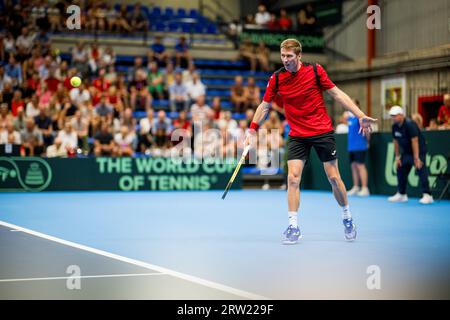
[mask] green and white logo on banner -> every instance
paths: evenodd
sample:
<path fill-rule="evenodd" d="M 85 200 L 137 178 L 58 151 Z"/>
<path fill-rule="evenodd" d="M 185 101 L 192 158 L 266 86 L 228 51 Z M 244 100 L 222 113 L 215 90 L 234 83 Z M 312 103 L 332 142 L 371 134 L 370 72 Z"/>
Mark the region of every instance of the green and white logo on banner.
<path fill-rule="evenodd" d="M 46 189 L 52 180 L 52 172 L 51 168 L 44 159 L 35 157 L 22 158 L 20 157 L 0 157 L 0 191 L 42 191 Z"/>

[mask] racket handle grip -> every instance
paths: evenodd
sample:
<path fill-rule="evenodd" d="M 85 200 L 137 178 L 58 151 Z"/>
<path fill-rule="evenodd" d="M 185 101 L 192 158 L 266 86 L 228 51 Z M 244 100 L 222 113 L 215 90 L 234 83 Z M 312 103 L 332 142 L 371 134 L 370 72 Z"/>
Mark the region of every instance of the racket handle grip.
<path fill-rule="evenodd" d="M 245 146 L 242 156 L 246 156 L 248 153 L 250 149 L 250 145 L 246 145 L 248 146 Z"/>

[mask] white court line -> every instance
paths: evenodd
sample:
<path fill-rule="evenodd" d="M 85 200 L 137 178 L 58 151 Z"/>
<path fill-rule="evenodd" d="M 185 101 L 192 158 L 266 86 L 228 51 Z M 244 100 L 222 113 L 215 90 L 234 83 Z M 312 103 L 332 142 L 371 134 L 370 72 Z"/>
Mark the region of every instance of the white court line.
<path fill-rule="evenodd" d="M 241 297 L 254 300 L 267 300 L 269 298 L 238 289 L 214 282 L 193 276 L 182 273 L 169 269 L 137 260 L 129 258 L 108 252 L 90 247 L 65 240 L 38 232 L 5 222 L 0 220 L 0 225 L 27 233 L 31 235 L 55 242 L 85 251 L 103 256 L 128 263 L 148 269 L 156 271 L 194 283 L 218 290 Z"/>
<path fill-rule="evenodd" d="M 33 278 L 11 279 L 0 279 L 0 283 L 9 282 L 13 282 L 36 281 L 58 280 L 77 279 L 83 279 L 104 278 L 127 277 L 151 276 L 167 275 L 166 274 L 158 272 L 156 273 L 152 273 L 132 274 L 118 274 L 102 275 L 80 276 L 76 276 L 54 277 Z"/>

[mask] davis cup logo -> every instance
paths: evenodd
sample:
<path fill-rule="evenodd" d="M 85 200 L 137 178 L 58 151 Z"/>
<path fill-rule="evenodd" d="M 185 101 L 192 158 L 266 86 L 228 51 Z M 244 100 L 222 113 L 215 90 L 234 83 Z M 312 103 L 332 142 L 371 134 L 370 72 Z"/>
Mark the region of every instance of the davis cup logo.
<path fill-rule="evenodd" d="M 0 157 L 0 191 L 41 191 L 46 189 L 52 180 L 52 172 L 50 167 L 44 159 L 31 157 L 32 158 L 8 157 Z"/>

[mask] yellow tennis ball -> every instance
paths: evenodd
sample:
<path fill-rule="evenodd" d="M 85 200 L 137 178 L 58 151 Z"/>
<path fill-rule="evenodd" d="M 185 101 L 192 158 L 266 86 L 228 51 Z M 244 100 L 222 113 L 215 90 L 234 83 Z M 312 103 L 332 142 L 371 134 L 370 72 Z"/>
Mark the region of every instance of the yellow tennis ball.
<path fill-rule="evenodd" d="M 73 87 L 77 87 L 80 86 L 81 82 L 81 79 L 79 77 L 75 76 L 71 78 L 70 81 L 70 82 Z"/>

